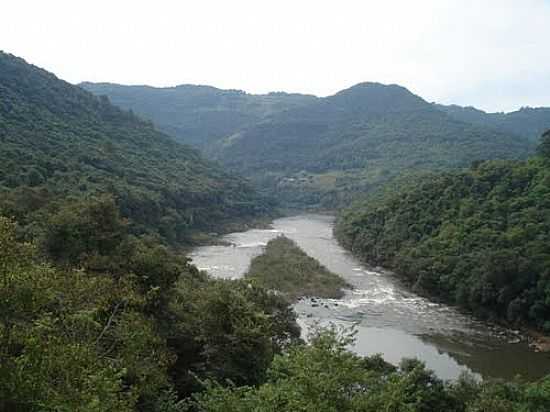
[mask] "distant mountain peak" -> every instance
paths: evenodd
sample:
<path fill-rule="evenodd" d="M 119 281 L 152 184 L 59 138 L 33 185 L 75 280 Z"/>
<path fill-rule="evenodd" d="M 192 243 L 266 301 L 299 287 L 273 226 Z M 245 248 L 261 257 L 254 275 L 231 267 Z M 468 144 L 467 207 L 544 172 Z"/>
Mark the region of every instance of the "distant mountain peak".
<path fill-rule="evenodd" d="M 389 90 L 387 89 L 399 90 L 410 93 L 406 87 L 396 84 L 387 84 L 379 82 L 364 81 L 366 82 L 361 82 L 354 85 L 346 89 L 341 90 L 339 93 L 342 93 L 353 89 L 360 90 Z"/>
<path fill-rule="evenodd" d="M 349 109 L 365 110 L 375 112 L 389 112 L 413 110 L 430 106 L 427 102 L 404 87 L 396 84 L 385 84 L 374 82 L 362 82 L 341 91 L 332 96 L 326 98 Z"/>

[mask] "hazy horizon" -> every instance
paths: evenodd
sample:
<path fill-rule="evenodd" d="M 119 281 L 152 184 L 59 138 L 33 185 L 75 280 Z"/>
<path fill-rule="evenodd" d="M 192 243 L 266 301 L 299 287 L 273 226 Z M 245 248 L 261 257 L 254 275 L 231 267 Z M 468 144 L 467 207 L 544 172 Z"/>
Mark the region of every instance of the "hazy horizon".
<path fill-rule="evenodd" d="M 378 83 L 387 86 L 396 86 L 394 85 L 406 87 L 402 85 L 393 83 L 384 83 L 367 80 L 339 90 L 332 94 L 321 96 L 311 93 L 305 93 L 288 90 L 274 90 L 263 92 L 254 93 L 240 88 L 221 88 L 211 84 L 196 84 L 186 83 L 162 86 L 155 86 L 147 84 L 133 84 L 115 83 L 107 81 L 103 82 L 96 82 L 84 81 L 73 84 L 78 85 L 85 83 L 100 84 L 108 84 L 125 87 L 147 87 L 155 89 L 171 89 L 188 86 L 201 87 L 209 87 L 225 91 L 233 91 L 242 92 L 251 95 L 266 95 L 272 93 L 301 94 L 320 98 L 333 96 L 339 92 L 358 85 L 362 83 Z M 550 107 L 550 102 L 548 105 L 534 106 L 522 106 L 504 111 L 486 111 L 479 107 L 470 104 L 458 105 L 467 108 L 472 108 L 485 111 L 487 113 L 508 113 L 520 110 L 526 108 L 536 109 L 541 108 L 546 108 Z M 446 103 L 424 99 L 429 103 L 451 105 L 457 105 L 457 103 L 450 102 Z M 419 97 L 424 98 L 420 94 Z M 407 88 L 407 90 L 412 91 Z"/>
<path fill-rule="evenodd" d="M 152 4 L 143 1 L 95 2 L 71 2 L 64 0 L 51 4 L 23 0 L 13 4 L 4 5 L 4 20 L 0 28 L 0 49 L 18 56 L 74 84 L 86 81 L 162 87 L 191 84 L 241 90 L 254 94 L 277 92 L 312 94 L 323 97 L 363 82 L 401 85 L 430 102 L 471 106 L 490 112 L 513 111 L 526 106 L 533 107 L 550 106 L 550 55 L 547 44 L 550 33 L 550 2 L 546 0 L 505 1 L 474 1 L 428 0 L 414 3 L 405 1 L 383 1 L 338 3 L 323 1 L 236 2 L 207 1 L 176 3 L 160 0 Z"/>

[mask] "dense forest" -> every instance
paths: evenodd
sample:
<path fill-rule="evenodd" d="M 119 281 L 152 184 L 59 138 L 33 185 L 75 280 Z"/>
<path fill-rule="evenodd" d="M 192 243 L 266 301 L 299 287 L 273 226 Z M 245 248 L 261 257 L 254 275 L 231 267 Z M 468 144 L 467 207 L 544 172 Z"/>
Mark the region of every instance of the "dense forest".
<path fill-rule="evenodd" d="M 532 151 L 531 145 L 527 140 L 505 133 L 455 120 L 401 86 L 363 83 L 310 105 L 280 113 L 259 124 L 223 141 L 216 158 L 230 168 L 252 178 L 262 186 L 274 187 L 285 202 L 336 208 L 357 196 L 376 189 L 401 173 L 446 169 L 465 166 L 476 160 L 489 159 L 524 158 Z"/>
<path fill-rule="evenodd" d="M 550 380 L 546 378 L 536 383 L 527 384 L 518 382 L 489 382 L 479 383 L 465 375 L 455 383 L 443 382 L 417 360 L 403 360 L 398 367 L 390 365 L 378 356 L 363 358 L 351 353 L 347 348 L 353 339 L 345 334 L 343 338 L 335 329 L 311 333 L 310 345 L 293 347 L 283 355 L 277 355 L 268 371 L 266 382 L 258 386 L 224 387 L 215 383 L 210 384 L 206 392 L 196 395 L 191 404 L 202 412 L 293 412 L 297 411 L 352 412 L 544 412 L 550 409 Z"/>
<path fill-rule="evenodd" d="M 99 96 L 105 95 L 117 106 L 133 111 L 144 118 L 152 120 L 157 126 L 180 142 L 190 144 L 208 153 L 212 144 L 260 121 L 272 114 L 311 103 L 317 100 L 315 96 L 277 92 L 261 95 L 250 94 L 237 90 L 224 90 L 209 86 L 183 85 L 166 88 L 156 88 L 148 86 L 126 86 L 117 84 L 84 82 L 80 84 L 81 87 Z"/>
<path fill-rule="evenodd" d="M 389 365 L 379 357 L 362 358 L 348 351 L 352 336 L 334 329 L 313 331 L 307 344 L 301 339 L 295 313 L 286 298 L 249 280 L 212 280 L 172 247 L 187 242 L 193 230 L 218 230 L 226 219 L 239 219 L 264 213 L 270 206 L 242 179 L 227 173 L 192 150 L 173 141 L 139 118 L 8 54 L 0 53 L 0 139 L 2 143 L 0 178 L 0 411 L 43 412 L 81 412 L 128 411 L 153 412 L 218 411 L 321 411 L 470 412 L 547 411 L 550 407 L 550 384 L 547 379 L 532 383 L 479 383 L 467 377 L 453 383 L 443 382 L 416 360 L 404 360 L 399 367 Z M 550 138 L 541 145 L 541 158 L 525 163 L 479 164 L 476 169 L 523 168 L 511 192 L 497 192 L 502 196 L 521 192 L 524 180 L 538 175 L 535 186 L 543 195 L 549 179 L 544 173 L 550 153 Z M 526 195 L 525 204 L 536 202 L 516 219 L 529 219 L 529 224 L 543 224 L 537 199 Z M 535 231 L 529 247 L 539 250 L 547 232 Z M 320 269 L 294 249 L 293 256 L 309 268 Z M 478 184 L 482 194 L 498 175 Z M 512 240 L 528 235 L 520 231 L 510 233 Z"/>
<path fill-rule="evenodd" d="M 392 268 L 409 281 L 416 291 L 434 296 L 467 309 L 481 317 L 534 327 L 550 333 L 550 132 L 546 132 L 542 138 L 538 155 L 526 161 L 494 161 L 474 163 L 469 170 L 427 176 L 401 189 L 353 206 L 343 213 L 336 226 L 336 235 L 344 245 L 367 262 Z"/>
<path fill-rule="evenodd" d="M 228 379 L 237 384 L 253 385 L 262 382 L 273 357 L 299 338 L 299 329 L 295 322 L 295 314 L 283 299 L 260 288 L 250 288 L 245 282 L 213 280 L 152 238 L 131 236 L 125 220 L 121 218 L 112 199 L 84 200 L 77 209 L 71 204 L 51 217 L 42 236 L 30 243 L 18 241 L 18 225 L 9 219 L 0 217 L 0 383 L 0 411 L 178 411 L 177 402 L 202 388 L 201 380 L 208 379 L 223 382 Z"/>
<path fill-rule="evenodd" d="M 377 189 L 399 175 L 468 166 L 474 160 L 525 158 L 534 151 L 534 142 L 507 130 L 454 117 L 399 86 L 364 82 L 327 98 L 283 94 L 256 96 L 204 87 L 181 86 L 169 89 L 159 89 L 98 84 L 82 84 L 95 94 L 106 94 L 117 103 L 146 115 L 174 137 L 179 138 L 186 133 L 204 141 L 203 151 L 229 168 L 252 179 L 257 187 L 274 194 L 286 206 L 336 208 Z M 232 123 L 226 125 L 220 116 L 231 108 L 239 114 L 231 115 Z M 530 115 L 527 120 L 519 119 L 518 124 L 529 123 Z M 278 105 L 269 104 L 276 96 Z M 174 131 L 176 120 L 179 130 Z"/>
<path fill-rule="evenodd" d="M 294 314 L 285 300 L 260 288 L 249 288 L 245 283 L 211 280 L 162 243 L 186 242 L 191 231 L 218 229 L 225 219 L 255 216 L 265 211 L 266 205 L 243 180 L 226 173 L 193 150 L 176 143 L 134 116 L 13 56 L 0 53 L 0 139 L 2 143 L 1 190 L 0 219 L 0 411 L 176 411 L 177 402 L 201 388 L 201 379 L 230 380 L 237 384 L 258 384 L 275 354 L 300 337 Z"/>
<path fill-rule="evenodd" d="M 68 411 L 91 412 L 118 411 L 166 412 L 319 411 L 473 412 L 546 411 L 550 406 L 550 382 L 546 379 L 533 383 L 477 382 L 467 376 L 454 383 L 441 381 L 419 361 L 405 359 L 398 368 L 377 357 L 363 358 L 349 352 L 350 335 L 333 330 L 313 332 L 306 346 L 300 339 L 294 312 L 280 296 L 243 281 L 213 280 L 161 245 L 129 235 L 112 201 L 98 199 L 82 208 L 82 222 L 95 222 L 94 238 L 110 239 L 109 249 L 101 249 L 102 243 L 86 242 L 98 246 L 94 253 L 95 260 L 110 262 L 110 267 L 90 266 L 88 258 L 71 257 L 61 265 L 52 263 L 56 257 L 47 255 L 52 238 L 57 240 L 58 226 L 48 227 L 48 236 L 32 244 L 17 241 L 17 223 L 0 217 L 0 375 L 0 411 Z M 111 209 L 111 220 L 106 221 L 94 211 L 99 207 Z M 72 246 L 68 243 L 56 243 L 59 248 Z"/>
<path fill-rule="evenodd" d="M 177 403 L 203 387 L 202 379 L 253 385 L 261 382 L 274 355 L 300 339 L 295 315 L 286 300 L 260 288 L 250 288 L 245 282 L 210 279 L 171 247 L 184 244 L 194 230 L 219 230 L 226 219 L 248 218 L 262 213 L 268 208 L 244 180 L 222 171 L 220 167 L 203 159 L 195 150 L 177 143 L 131 113 L 120 110 L 109 103 L 15 57 L 1 53 L 0 58 L 0 139 L 2 143 L 0 177 L 0 411 L 169 411 L 184 410 Z"/>
<path fill-rule="evenodd" d="M 63 203 L 69 203 L 96 194 L 112 194 L 123 216 L 128 219 L 131 230 L 136 234 L 155 233 L 170 242 L 186 242 L 194 229 L 215 229 L 226 220 L 256 216 L 266 212 L 270 206 L 244 180 L 222 170 L 218 165 L 206 160 L 195 150 L 175 142 L 155 129 L 151 124 L 110 104 L 107 98 L 97 98 L 92 94 L 58 79 L 52 74 L 33 66 L 14 56 L 0 52 L 0 140 L 2 147 L 0 154 L 0 212 L 15 219 L 30 230 L 34 230 Z"/>
<path fill-rule="evenodd" d="M 436 105 L 434 106 L 445 112 L 455 119 L 470 123 L 493 128 L 497 130 L 505 131 L 531 140 L 537 142 L 542 133 L 550 128 L 550 108 L 544 107 L 533 108 L 529 107 L 525 107 L 513 112 L 505 113 L 501 112 L 495 113 L 487 113 L 473 107 L 465 107 L 454 105 Z"/>

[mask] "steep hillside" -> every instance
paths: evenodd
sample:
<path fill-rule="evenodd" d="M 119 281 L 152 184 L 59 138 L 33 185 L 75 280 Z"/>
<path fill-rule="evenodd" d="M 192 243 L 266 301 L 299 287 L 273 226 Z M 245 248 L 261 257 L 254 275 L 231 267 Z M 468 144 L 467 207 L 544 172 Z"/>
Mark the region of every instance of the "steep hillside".
<path fill-rule="evenodd" d="M 543 138 L 539 156 L 526 161 L 494 161 L 477 164 L 467 171 L 430 176 L 383 198 L 355 205 L 342 214 L 337 224 L 336 233 L 339 240 L 354 253 L 371 263 L 393 268 L 408 280 L 418 290 L 464 307 L 481 316 L 517 323 L 526 323 L 550 332 L 550 276 L 550 236 L 550 131 Z"/>
<path fill-rule="evenodd" d="M 368 166 L 370 162 L 392 160 L 388 167 L 461 165 L 465 162 L 491 156 L 498 157 L 521 157 L 527 154 L 529 146 L 519 139 L 456 121 L 432 108 L 429 104 L 401 87 L 368 83 L 359 85 L 324 99 L 319 103 L 279 114 L 262 123 L 226 140 L 219 157 L 224 163 L 244 171 L 249 174 L 265 169 L 292 173 L 303 169 L 316 172 L 337 169 L 343 170 Z"/>
<path fill-rule="evenodd" d="M 199 153 L 188 147 L 181 145 L 154 129 L 153 125 L 110 104 L 107 98 L 98 98 L 80 88 L 59 80 L 52 74 L 28 64 L 22 59 L 0 52 L 0 139 L 2 146 L 0 154 L 0 211 L 18 218 L 21 223 L 36 221 L 36 216 L 48 207 L 54 208 L 57 200 L 84 197 L 94 193 L 108 193 L 113 195 L 123 215 L 129 219 L 135 232 L 157 232 L 169 240 L 185 240 L 189 229 L 210 229 L 225 219 L 249 216 L 262 212 L 265 207 L 252 189 L 241 179 L 224 172 L 219 166 L 203 159 Z"/>
<path fill-rule="evenodd" d="M 457 116 L 446 113 L 438 106 L 429 103 L 400 86 L 365 82 L 325 98 L 286 94 L 250 95 L 237 91 L 226 91 L 204 86 L 183 86 L 164 89 L 83 83 L 83 87 L 95 93 L 108 95 L 116 103 L 145 115 L 173 136 L 198 146 L 210 157 L 221 162 L 227 167 L 250 178 L 260 187 L 274 194 L 287 206 L 337 207 L 376 189 L 389 180 L 399 175 L 467 166 L 475 160 L 524 158 L 533 152 L 534 141 L 517 134 L 513 127 L 511 132 L 475 120 L 475 116 Z"/>
<path fill-rule="evenodd" d="M 207 151 L 211 143 L 221 138 L 226 137 L 245 127 L 252 125 L 269 115 L 288 109 L 298 107 L 316 101 L 317 97 L 305 95 L 282 93 L 271 93 L 264 95 L 255 95 L 236 90 L 223 90 L 208 86 L 183 85 L 167 88 L 157 88 L 146 86 L 128 86 L 105 83 L 92 83 L 86 82 L 79 85 L 97 95 L 106 95 L 115 105 L 132 110 L 145 118 L 152 120 L 165 132 L 180 141 L 200 148 Z"/>
<path fill-rule="evenodd" d="M 532 150 L 532 143 L 510 134 L 456 120 L 399 86 L 363 83 L 310 105 L 277 114 L 222 141 L 216 156 L 225 165 L 246 175 L 266 186 L 275 188 L 283 198 L 303 204 L 334 206 L 347 201 L 354 193 L 368 191 L 402 172 L 445 169 L 466 166 L 475 160 L 525 158 Z"/>
<path fill-rule="evenodd" d="M 542 108 L 522 108 L 516 111 L 507 113 L 488 113 L 472 107 L 465 107 L 454 105 L 435 105 L 435 107 L 445 112 L 455 119 L 515 134 L 533 141 L 538 141 L 539 136 L 546 130 L 550 128 L 550 108 L 540 107 Z"/>

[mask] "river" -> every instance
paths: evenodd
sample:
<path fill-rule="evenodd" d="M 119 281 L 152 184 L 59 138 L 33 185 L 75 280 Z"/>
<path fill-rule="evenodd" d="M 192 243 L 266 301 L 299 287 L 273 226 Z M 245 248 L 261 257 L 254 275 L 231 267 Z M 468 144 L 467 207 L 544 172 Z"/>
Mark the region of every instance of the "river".
<path fill-rule="evenodd" d="M 238 278 L 244 275 L 252 258 L 262 253 L 264 247 L 269 240 L 282 234 L 294 240 L 309 255 L 315 258 L 332 271 L 346 279 L 354 287 L 341 299 L 302 300 L 295 305 L 300 324 L 306 328 L 316 322 L 356 325 L 357 335 L 353 350 L 362 355 L 381 354 L 387 361 L 397 364 L 402 357 L 414 357 L 423 361 L 443 379 L 456 379 L 462 372 L 467 371 L 481 378 L 511 378 L 517 375 L 530 379 L 535 379 L 550 373 L 550 355 L 531 351 L 526 343 L 510 344 L 507 338 L 496 337 L 494 330 L 484 323 L 476 321 L 446 305 L 434 303 L 413 293 L 391 273 L 380 268 L 368 268 L 339 245 L 332 234 L 334 217 L 325 215 L 306 214 L 274 220 L 271 230 L 256 229 L 225 235 L 222 239 L 227 245 L 204 246 L 194 249 L 190 255 L 194 264 L 215 277 Z"/>

